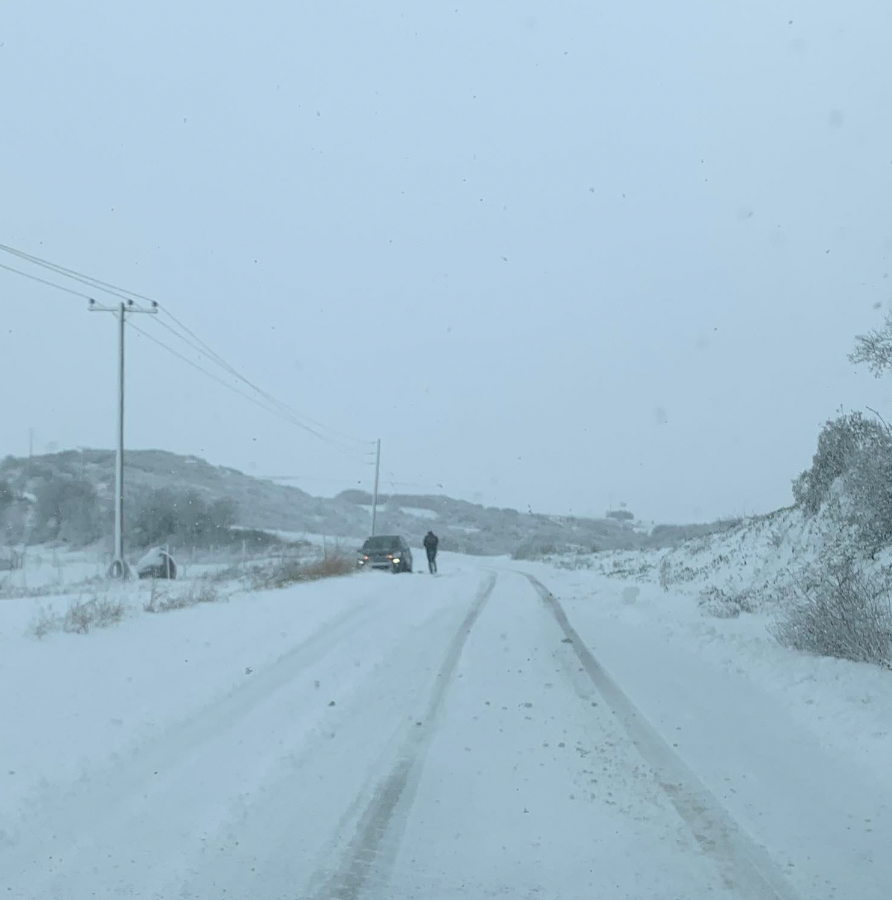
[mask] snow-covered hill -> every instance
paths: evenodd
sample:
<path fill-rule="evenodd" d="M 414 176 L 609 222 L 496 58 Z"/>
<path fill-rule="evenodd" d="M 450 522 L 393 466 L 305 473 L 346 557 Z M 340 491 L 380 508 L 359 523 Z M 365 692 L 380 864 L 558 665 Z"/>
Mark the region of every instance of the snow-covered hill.
<path fill-rule="evenodd" d="M 126 455 L 125 503 L 129 511 L 136 509 L 154 491 L 169 491 L 181 496 L 194 491 L 205 503 L 226 499 L 236 502 L 240 526 L 296 534 L 308 533 L 359 541 L 368 535 L 371 523 L 371 495 L 365 491 L 349 490 L 331 498 L 316 497 L 298 488 L 251 476 L 228 467 L 214 466 L 202 459 L 156 450 L 132 450 Z M 392 494 L 379 497 L 378 531 L 399 533 L 418 541 L 430 527 L 437 532 L 445 549 L 477 555 L 510 555 L 523 546 L 538 554 L 543 548 L 568 547 L 608 549 L 643 546 L 648 539 L 641 526 L 609 518 L 593 518 L 554 516 L 486 506 L 441 495 L 410 495 Z M 0 465 L 0 482 L 11 485 L 20 505 L 35 504 L 23 498 L 39 494 L 41 486 L 53 480 L 87 481 L 95 491 L 102 521 L 110 521 L 114 479 L 114 454 L 104 450 L 65 451 L 29 459 L 7 457 Z M 671 526 L 663 526 L 666 540 L 677 539 Z M 21 526 L 12 543 L 20 543 Z"/>

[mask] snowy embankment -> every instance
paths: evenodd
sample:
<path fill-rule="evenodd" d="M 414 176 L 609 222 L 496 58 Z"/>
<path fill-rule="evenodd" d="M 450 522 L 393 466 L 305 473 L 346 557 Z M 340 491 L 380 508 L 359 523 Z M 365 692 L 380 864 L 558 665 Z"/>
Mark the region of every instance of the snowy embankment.
<path fill-rule="evenodd" d="M 803 653 L 780 646 L 772 633 L 776 624 L 784 615 L 792 593 L 818 562 L 846 548 L 845 537 L 831 524 L 790 509 L 746 521 L 726 533 L 693 540 L 671 550 L 635 551 L 554 557 L 537 566 L 554 590 L 598 625 L 592 635 L 606 665 L 615 664 L 617 674 L 630 678 L 642 657 L 659 658 L 658 648 L 662 647 L 667 680 L 648 682 L 651 688 L 673 689 L 672 668 L 694 659 L 703 664 L 702 678 L 744 682 L 756 688 L 842 760 L 868 770 L 892 788 L 892 672 L 876 666 Z M 887 553 L 865 564 L 870 571 L 888 566 Z"/>

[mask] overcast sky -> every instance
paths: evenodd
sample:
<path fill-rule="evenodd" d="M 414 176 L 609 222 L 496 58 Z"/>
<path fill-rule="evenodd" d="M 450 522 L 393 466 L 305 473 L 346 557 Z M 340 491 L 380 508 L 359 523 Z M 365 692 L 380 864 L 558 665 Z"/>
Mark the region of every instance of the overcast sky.
<path fill-rule="evenodd" d="M 622 501 L 644 519 L 686 521 L 775 508 L 790 502 L 790 481 L 810 460 L 820 423 L 841 407 L 892 409 L 892 387 L 847 363 L 853 335 L 879 323 L 892 295 L 892 69 L 888 63 L 892 8 L 887 0 L 846 4 L 824 0 L 473 2 L 153 2 L 3 0 L 0 35 L 0 241 L 155 298 L 249 379 L 325 427 L 383 444 L 383 488 L 406 482 L 486 503 L 594 515 Z M 85 301 L 0 270 L 1 453 L 26 454 L 32 426 L 37 449 L 113 444 L 116 333 L 112 316 L 87 314 Z M 131 330 L 128 336 L 128 445 L 192 453 L 260 475 L 299 475 L 298 485 L 317 494 L 371 482 L 367 444 L 347 452 L 265 412 Z M 140 315 L 133 322 L 233 385 L 237 383 L 155 321 Z M 48 275 L 0 253 L 0 263 Z"/>

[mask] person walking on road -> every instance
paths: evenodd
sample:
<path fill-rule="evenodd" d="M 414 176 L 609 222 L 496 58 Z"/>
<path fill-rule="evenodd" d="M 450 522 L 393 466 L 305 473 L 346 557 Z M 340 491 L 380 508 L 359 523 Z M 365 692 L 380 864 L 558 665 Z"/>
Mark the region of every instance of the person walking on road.
<path fill-rule="evenodd" d="M 439 539 L 430 529 L 423 541 L 427 556 L 430 574 L 437 574 L 437 565 L 436 558 L 438 549 Z"/>

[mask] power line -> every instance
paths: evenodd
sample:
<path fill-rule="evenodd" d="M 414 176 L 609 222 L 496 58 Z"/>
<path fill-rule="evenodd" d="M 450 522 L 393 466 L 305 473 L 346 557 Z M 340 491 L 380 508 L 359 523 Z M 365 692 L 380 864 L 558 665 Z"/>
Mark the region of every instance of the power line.
<path fill-rule="evenodd" d="M 176 337 L 183 341 L 191 348 L 203 356 L 208 357 L 225 371 L 237 380 L 244 383 L 270 404 L 289 417 L 297 419 L 307 418 L 244 378 L 235 368 L 227 363 L 196 337 L 194 341 L 182 334 L 162 320 L 158 320 L 158 323 Z M 340 443 L 333 438 L 319 433 L 301 422 L 301 427 L 325 442 L 335 445 Z M 164 310 L 167 315 L 173 318 L 171 314 Z M 326 428 L 321 423 L 319 427 Z"/>
<path fill-rule="evenodd" d="M 190 366 L 213 380 L 225 388 L 243 397 L 260 408 L 305 430 L 309 430 L 303 423 L 281 412 L 268 404 L 261 401 L 247 392 L 243 391 L 191 360 L 183 354 L 163 342 L 138 326 L 128 322 L 128 325 L 152 342 L 161 347 Z M 311 430 L 310 433 L 318 437 L 322 437 Z"/>
<path fill-rule="evenodd" d="M 0 243 L 0 251 L 8 253 L 33 264 L 50 270 L 123 299 L 135 299 L 150 303 L 154 302 L 151 298 L 90 276 L 78 271 L 27 253 L 11 246 Z"/>
<path fill-rule="evenodd" d="M 391 469 L 385 470 L 388 477 L 388 483 L 393 487 L 395 492 L 398 493 L 397 486 L 405 488 L 408 487 L 429 490 L 444 490 L 442 483 L 433 484 L 429 484 L 414 482 L 406 482 L 398 481 Z"/>
<path fill-rule="evenodd" d="M 375 443 L 341 432 L 307 416 L 255 385 L 209 346 L 166 308 L 162 308 L 162 312 L 170 318 L 205 351 L 208 356 L 232 375 L 243 382 L 269 401 L 281 407 L 289 412 L 306 420 L 317 427 L 322 428 L 344 439 L 363 445 L 371 445 Z M 159 319 L 159 324 L 176 334 L 176 330 Z M 177 334 L 183 340 L 187 340 L 183 335 Z"/>
<path fill-rule="evenodd" d="M 20 270 L 8 265 L 0 263 L 0 268 L 10 272 L 51 287 L 66 293 L 84 299 L 89 300 L 94 299 L 86 294 L 42 278 L 33 274 Z"/>
<path fill-rule="evenodd" d="M 138 300 L 157 305 L 185 334 L 181 334 L 165 322 L 159 321 L 162 326 L 254 391 L 268 402 L 297 420 L 303 419 L 311 425 L 295 422 L 306 431 L 332 446 L 348 441 L 363 446 L 369 446 L 374 443 L 339 431 L 296 410 L 249 380 L 234 366 L 228 362 L 173 314 L 150 297 L 97 278 L 7 245 L 0 243 L 0 250 L 28 262 L 124 300 Z M 12 267 L 0 264 L 2 268 L 78 297 L 90 300 L 90 296 Z M 317 429 L 329 432 L 329 435 L 320 434 Z"/>
<path fill-rule="evenodd" d="M 205 343 L 195 336 L 198 346 L 166 323 L 159 320 L 160 324 L 177 337 L 184 341 L 201 355 L 208 356 L 234 378 L 251 388 L 281 415 L 288 418 L 296 425 L 329 445 L 348 453 L 356 453 L 359 447 L 352 447 L 337 438 L 322 433 L 301 420 L 306 420 L 321 428 L 327 427 L 308 418 L 253 383 L 239 373 L 235 368 L 212 351 Z M 369 443 L 351 438 L 357 444 L 366 445 Z M 162 309 L 169 317 L 174 318 L 168 311 Z M 332 428 L 327 430 L 337 433 Z M 185 329 L 191 335 L 193 333 Z"/>
<path fill-rule="evenodd" d="M 149 340 L 198 371 L 202 373 L 225 388 L 235 393 L 267 412 L 272 414 L 294 426 L 305 430 L 354 459 L 361 459 L 357 452 L 333 443 L 292 416 L 286 414 L 233 385 L 203 367 L 133 323 L 128 321 L 127 325 Z M 360 460 L 370 465 L 369 459 Z M 367 457 L 374 454 L 368 453 Z"/>

